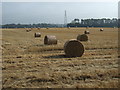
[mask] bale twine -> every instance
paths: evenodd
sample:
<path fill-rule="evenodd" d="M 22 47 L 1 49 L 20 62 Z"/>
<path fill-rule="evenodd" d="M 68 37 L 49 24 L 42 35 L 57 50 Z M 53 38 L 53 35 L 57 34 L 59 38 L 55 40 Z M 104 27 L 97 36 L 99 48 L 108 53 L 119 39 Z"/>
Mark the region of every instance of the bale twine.
<path fill-rule="evenodd" d="M 33 35 L 36 37 L 41 37 L 41 33 L 37 32 Z"/>
<path fill-rule="evenodd" d="M 100 29 L 100 31 L 103 31 L 103 29 Z"/>
<path fill-rule="evenodd" d="M 78 35 L 77 38 L 77 40 L 82 41 L 88 41 L 88 36 L 85 34 L 81 34 L 83 35 Z"/>
<path fill-rule="evenodd" d="M 84 31 L 84 34 L 90 34 L 90 32 L 88 31 Z"/>
<path fill-rule="evenodd" d="M 84 47 L 82 43 L 80 41 L 76 40 L 68 40 L 64 45 L 64 51 L 66 55 L 66 56 L 71 57 L 81 57 L 83 55 L 84 51 Z"/>
<path fill-rule="evenodd" d="M 57 44 L 57 41 L 56 36 L 50 35 L 46 35 L 44 38 L 44 44 L 47 45 Z"/>

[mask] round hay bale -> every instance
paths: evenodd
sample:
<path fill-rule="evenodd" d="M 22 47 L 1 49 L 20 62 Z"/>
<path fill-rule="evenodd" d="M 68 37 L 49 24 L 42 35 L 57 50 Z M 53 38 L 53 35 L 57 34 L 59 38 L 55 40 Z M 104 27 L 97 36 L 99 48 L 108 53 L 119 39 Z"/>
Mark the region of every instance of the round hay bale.
<path fill-rule="evenodd" d="M 27 28 L 26 32 L 30 32 L 32 30 L 28 29 Z"/>
<path fill-rule="evenodd" d="M 77 38 L 77 40 L 82 41 L 88 41 L 88 36 L 85 34 L 81 34 L 83 35 L 78 35 Z"/>
<path fill-rule="evenodd" d="M 33 35 L 36 37 L 41 37 L 41 33 L 37 32 Z"/>
<path fill-rule="evenodd" d="M 88 31 L 84 31 L 84 34 L 90 34 L 90 32 Z"/>
<path fill-rule="evenodd" d="M 50 35 L 46 35 L 44 38 L 44 44 L 47 45 L 57 44 L 57 41 L 56 36 Z"/>
<path fill-rule="evenodd" d="M 26 32 L 29 32 L 29 30 L 26 30 Z"/>
<path fill-rule="evenodd" d="M 84 47 L 82 43 L 80 41 L 76 40 L 68 40 L 64 45 L 64 51 L 66 55 L 66 56 L 71 57 L 81 57 L 83 55 L 84 51 Z"/>
<path fill-rule="evenodd" d="M 103 31 L 103 29 L 100 29 L 100 31 Z"/>

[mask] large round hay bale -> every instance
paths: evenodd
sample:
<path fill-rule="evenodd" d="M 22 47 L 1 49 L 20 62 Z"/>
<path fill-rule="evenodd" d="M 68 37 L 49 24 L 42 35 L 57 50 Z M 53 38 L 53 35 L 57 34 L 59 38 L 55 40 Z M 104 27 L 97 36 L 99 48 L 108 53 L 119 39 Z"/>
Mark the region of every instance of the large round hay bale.
<path fill-rule="evenodd" d="M 77 40 L 82 41 L 88 41 L 88 36 L 85 34 L 81 34 L 83 35 L 78 35 L 77 38 Z"/>
<path fill-rule="evenodd" d="M 36 37 L 41 37 L 41 33 L 37 32 L 33 35 Z"/>
<path fill-rule="evenodd" d="M 100 31 L 103 31 L 103 29 L 100 29 Z"/>
<path fill-rule="evenodd" d="M 88 31 L 84 31 L 84 34 L 90 34 L 90 32 Z"/>
<path fill-rule="evenodd" d="M 76 40 L 68 40 L 64 45 L 64 51 L 66 55 L 66 56 L 71 57 L 81 57 L 83 55 L 84 51 L 84 47 L 82 43 L 80 41 Z"/>
<path fill-rule="evenodd" d="M 46 35 L 44 38 L 44 44 L 47 45 L 57 44 L 57 40 L 56 36 L 50 35 Z"/>

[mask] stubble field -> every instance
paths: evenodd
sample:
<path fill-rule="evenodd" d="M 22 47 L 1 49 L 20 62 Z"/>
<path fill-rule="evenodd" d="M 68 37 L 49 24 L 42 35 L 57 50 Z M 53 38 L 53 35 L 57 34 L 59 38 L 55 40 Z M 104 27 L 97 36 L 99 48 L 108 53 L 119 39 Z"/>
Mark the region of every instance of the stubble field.
<path fill-rule="evenodd" d="M 102 28 L 105 30 L 102 32 L 99 31 L 100 28 L 69 28 L 71 29 L 65 28 L 49 28 L 33 29 L 29 32 L 26 32 L 26 29 L 20 28 L 22 29 L 2 29 L 2 47 L 1 45 L 2 53 L 2 84 L 4 88 L 8 87 L 15 88 L 116 88 L 119 86 L 118 83 L 119 76 L 118 69 L 118 29 L 116 28 Z M 90 34 L 88 35 L 89 39 L 87 42 L 82 42 L 85 48 L 85 51 L 82 57 L 72 57 L 74 58 L 66 57 L 63 48 L 65 42 L 70 39 L 76 39 L 76 38 L 78 34 L 83 34 L 84 30 L 89 30 Z M 58 43 L 57 45 L 44 45 L 44 36 L 47 35 L 54 35 L 57 37 Z M 35 38 L 34 35 L 35 32 L 40 32 L 42 36 L 38 38 Z"/>

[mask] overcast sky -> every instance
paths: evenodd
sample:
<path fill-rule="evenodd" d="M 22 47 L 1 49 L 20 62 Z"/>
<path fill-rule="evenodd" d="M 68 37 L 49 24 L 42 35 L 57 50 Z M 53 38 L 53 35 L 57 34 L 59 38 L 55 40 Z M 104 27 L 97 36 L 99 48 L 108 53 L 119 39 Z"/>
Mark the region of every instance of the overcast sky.
<path fill-rule="evenodd" d="M 67 15 L 67 19 L 68 23 L 72 21 L 72 20 L 76 18 L 80 19 L 93 18 L 117 18 L 118 16 L 118 3 L 116 2 L 73 2 L 75 3 L 71 2 L 2 2 L 2 24 L 19 23 L 27 24 L 40 23 L 50 23 L 63 24 L 64 22 L 64 13 L 66 9 Z"/>

